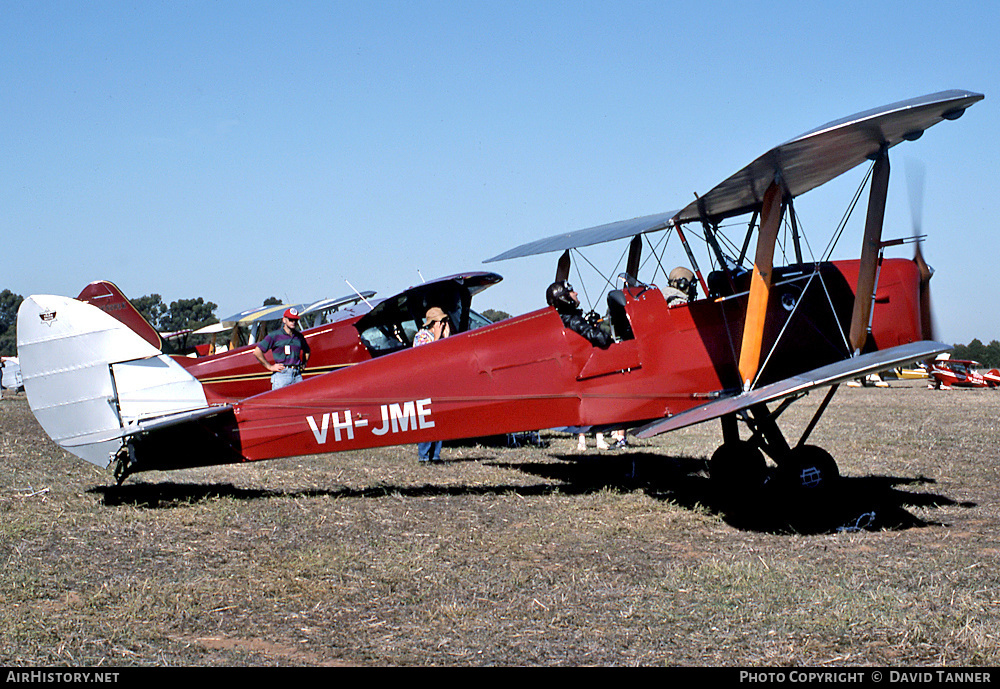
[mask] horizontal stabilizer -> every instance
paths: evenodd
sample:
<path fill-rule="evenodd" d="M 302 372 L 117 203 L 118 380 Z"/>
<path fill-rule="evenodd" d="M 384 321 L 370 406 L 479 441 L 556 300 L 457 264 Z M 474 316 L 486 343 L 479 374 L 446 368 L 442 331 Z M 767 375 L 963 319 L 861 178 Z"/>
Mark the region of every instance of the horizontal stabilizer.
<path fill-rule="evenodd" d="M 140 421 L 207 408 L 208 404 L 201 384 L 178 364 L 123 323 L 95 306 L 71 298 L 48 295 L 34 295 L 23 300 L 18 312 L 17 332 L 19 358 L 29 406 L 42 427 L 57 444 L 80 458 L 102 467 L 107 465 L 126 437 L 141 430 Z"/>
<path fill-rule="evenodd" d="M 207 407 L 141 419 L 137 420 L 138 432 L 147 432 L 181 424 L 212 416 L 232 410 L 232 405 L 224 404 Z"/>
<path fill-rule="evenodd" d="M 952 349 L 951 345 L 930 341 L 921 341 L 861 355 L 831 364 L 731 397 L 710 402 L 681 413 L 646 425 L 635 432 L 636 437 L 646 438 L 718 418 L 761 404 L 800 394 L 815 388 L 827 386 L 862 377 L 871 373 L 890 369 L 916 361 L 923 360 Z"/>

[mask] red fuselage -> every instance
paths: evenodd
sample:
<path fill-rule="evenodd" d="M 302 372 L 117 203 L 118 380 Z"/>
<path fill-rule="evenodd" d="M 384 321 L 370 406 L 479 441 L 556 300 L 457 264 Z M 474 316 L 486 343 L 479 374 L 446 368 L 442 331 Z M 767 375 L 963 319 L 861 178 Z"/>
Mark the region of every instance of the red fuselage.
<path fill-rule="evenodd" d="M 554 309 L 546 308 L 417 348 L 408 348 L 237 402 L 232 411 L 204 421 L 198 441 L 206 458 L 159 455 L 156 432 L 144 441 L 143 469 L 218 462 L 223 452 L 236 462 L 446 439 L 457 439 L 566 426 L 632 426 L 687 410 L 723 393 L 740 389 L 737 363 L 748 296 L 739 280 L 734 295 L 703 299 L 670 309 L 656 287 L 633 287 L 622 291 L 629 335 L 602 351 L 565 326 Z M 760 383 L 782 379 L 849 356 L 846 334 L 850 320 L 858 269 L 857 260 L 822 265 L 822 284 L 810 265 L 776 269 L 768 303 Z M 913 261 L 887 258 L 882 265 L 867 350 L 881 349 L 920 340 L 919 274 Z M 345 351 L 360 345 L 356 328 L 341 327 L 338 342 Z M 625 324 L 619 315 L 615 330 L 622 333 Z"/>

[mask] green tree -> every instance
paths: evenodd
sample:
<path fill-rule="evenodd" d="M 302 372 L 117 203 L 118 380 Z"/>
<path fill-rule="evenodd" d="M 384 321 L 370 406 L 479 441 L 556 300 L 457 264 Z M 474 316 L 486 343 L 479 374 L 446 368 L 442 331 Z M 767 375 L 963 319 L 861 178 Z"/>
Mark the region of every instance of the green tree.
<path fill-rule="evenodd" d="M 181 299 L 165 304 L 160 294 L 152 294 L 130 300 L 133 305 L 146 320 L 157 330 L 161 332 L 169 332 L 187 329 L 196 329 L 219 321 L 214 312 L 217 307 L 216 303 L 206 302 L 203 298 L 189 299 Z"/>
<path fill-rule="evenodd" d="M 160 322 L 161 329 L 166 332 L 188 329 L 197 329 L 209 324 L 219 322 L 213 311 L 218 307 L 214 302 L 206 302 L 202 297 L 194 299 L 180 299 L 171 303 L 167 312 Z"/>
<path fill-rule="evenodd" d="M 0 355 L 7 356 L 16 356 L 16 324 L 18 308 L 23 300 L 23 296 L 14 293 L 5 288 L 0 294 Z"/>
<path fill-rule="evenodd" d="M 984 356 L 984 365 L 992 368 L 996 368 L 1000 367 L 1000 341 L 994 339 L 986 347 L 986 352 Z"/>
<path fill-rule="evenodd" d="M 986 351 L 985 345 L 978 339 L 973 339 L 967 346 L 966 348 L 968 356 L 963 358 L 970 359 L 982 363 L 985 357 Z"/>
<path fill-rule="evenodd" d="M 264 306 L 279 305 L 283 302 L 276 297 L 272 296 L 264 300 L 262 305 Z"/>
<path fill-rule="evenodd" d="M 985 345 L 978 339 L 973 339 L 969 344 L 957 344 L 953 345 L 954 349 L 951 353 L 951 358 L 962 360 L 971 360 L 979 362 L 983 367 L 990 368 L 1000 368 L 1000 343 L 996 340 L 992 340 L 989 345 Z"/>
<path fill-rule="evenodd" d="M 161 322 L 167 313 L 167 306 L 163 303 L 161 295 L 157 294 L 152 294 L 129 300 L 132 304 L 147 321 L 157 330 L 161 330 Z"/>

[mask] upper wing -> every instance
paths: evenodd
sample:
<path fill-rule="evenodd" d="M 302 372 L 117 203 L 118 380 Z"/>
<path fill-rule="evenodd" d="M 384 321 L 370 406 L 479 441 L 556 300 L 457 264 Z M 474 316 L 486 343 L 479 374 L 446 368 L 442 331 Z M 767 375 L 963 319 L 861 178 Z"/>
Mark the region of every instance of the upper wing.
<path fill-rule="evenodd" d="M 667 212 L 558 235 L 524 244 L 485 261 L 489 262 L 575 248 L 665 229 L 673 225 L 701 219 L 715 221 L 749 212 L 761 204 L 765 190 L 778 176 L 792 197 L 822 185 L 865 161 L 884 147 L 889 148 L 903 141 L 916 139 L 928 128 L 945 119 L 957 119 L 969 106 L 984 98 L 982 94 L 959 90 L 950 90 L 902 101 L 833 121 L 803 134 L 770 150 L 699 198 L 679 211 Z"/>
<path fill-rule="evenodd" d="M 480 271 L 471 271 L 432 279 L 409 288 L 403 293 L 415 290 L 426 289 L 430 286 L 441 284 L 454 284 L 468 289 L 470 294 L 474 296 L 489 287 L 502 281 L 503 277 L 496 273 Z"/>
<path fill-rule="evenodd" d="M 814 388 L 831 385 L 934 356 L 942 352 L 950 350 L 951 346 L 938 342 L 922 341 L 873 352 L 837 362 L 731 397 L 714 401 L 646 425 L 635 432 L 636 437 L 646 438 L 731 414 L 754 406 L 799 394 Z"/>
<path fill-rule="evenodd" d="M 957 90 L 950 90 L 902 101 L 833 121 L 799 136 L 769 151 L 692 203 L 678 213 L 676 221 L 682 223 L 700 219 L 714 221 L 747 213 L 760 204 L 767 186 L 779 175 L 789 195 L 794 197 L 813 189 L 835 178 L 876 155 L 883 148 L 889 148 L 907 140 L 915 140 L 928 128 L 945 119 L 958 119 L 970 105 L 984 98 L 982 94 Z"/>
<path fill-rule="evenodd" d="M 370 299 L 375 296 L 376 292 L 369 290 L 331 299 L 322 299 L 306 306 L 300 310 L 300 317 L 321 310 L 332 309 L 337 309 Z"/>
<path fill-rule="evenodd" d="M 634 236 L 638 234 L 658 231 L 671 227 L 672 219 L 677 215 L 677 210 L 663 213 L 626 220 L 553 236 L 527 243 L 486 260 L 485 263 L 528 256 L 586 246 Z"/>
<path fill-rule="evenodd" d="M 415 316 L 422 319 L 424 312 L 429 306 L 436 305 L 448 311 L 458 308 L 463 302 L 462 293 L 467 293 L 470 298 L 493 285 L 499 283 L 503 279 L 498 273 L 475 271 L 433 279 L 408 288 L 397 294 L 372 304 L 373 308 L 365 318 L 366 325 L 358 325 L 362 330 L 372 324 L 398 318 L 405 320 L 407 316 Z"/>
<path fill-rule="evenodd" d="M 220 322 L 231 326 L 253 322 L 257 320 L 264 319 L 269 316 L 273 319 L 277 318 L 273 314 L 284 311 L 290 305 L 280 304 L 276 305 L 263 306 L 245 310 L 220 320 Z"/>

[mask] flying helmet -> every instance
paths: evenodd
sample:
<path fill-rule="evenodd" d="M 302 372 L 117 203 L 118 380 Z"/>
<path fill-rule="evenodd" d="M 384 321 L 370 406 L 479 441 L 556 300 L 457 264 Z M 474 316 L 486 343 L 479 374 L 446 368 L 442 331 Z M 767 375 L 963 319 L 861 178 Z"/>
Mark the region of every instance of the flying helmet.
<path fill-rule="evenodd" d="M 670 271 L 668 278 L 668 285 L 683 292 L 688 292 L 690 288 L 694 283 L 695 274 L 684 266 L 679 266 Z"/>
<path fill-rule="evenodd" d="M 546 291 L 546 300 L 549 305 L 555 307 L 557 311 L 561 313 L 574 310 L 578 307 L 578 303 L 572 297 L 573 287 L 566 280 L 560 280 L 551 284 Z"/>

